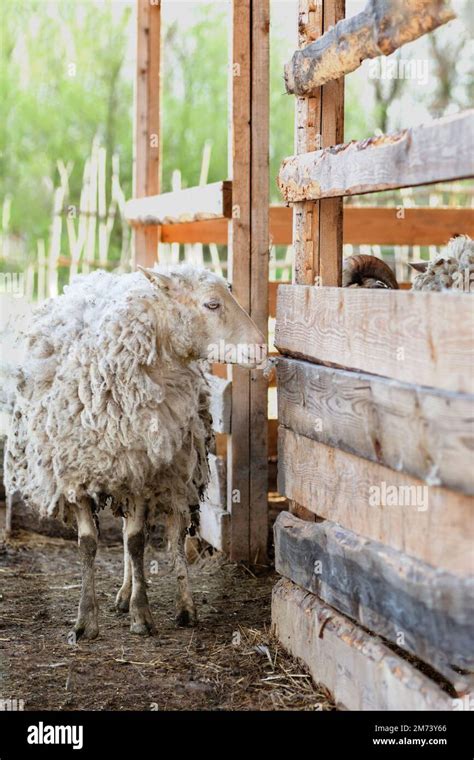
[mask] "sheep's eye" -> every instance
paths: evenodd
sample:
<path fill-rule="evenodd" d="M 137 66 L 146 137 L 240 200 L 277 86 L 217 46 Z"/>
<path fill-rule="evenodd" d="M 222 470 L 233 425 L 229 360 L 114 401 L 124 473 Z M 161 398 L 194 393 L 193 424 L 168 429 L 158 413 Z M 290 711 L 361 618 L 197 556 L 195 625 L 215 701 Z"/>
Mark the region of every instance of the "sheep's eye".
<path fill-rule="evenodd" d="M 219 301 L 213 300 L 204 303 L 204 307 L 210 310 L 217 310 L 220 306 L 220 305 Z"/>

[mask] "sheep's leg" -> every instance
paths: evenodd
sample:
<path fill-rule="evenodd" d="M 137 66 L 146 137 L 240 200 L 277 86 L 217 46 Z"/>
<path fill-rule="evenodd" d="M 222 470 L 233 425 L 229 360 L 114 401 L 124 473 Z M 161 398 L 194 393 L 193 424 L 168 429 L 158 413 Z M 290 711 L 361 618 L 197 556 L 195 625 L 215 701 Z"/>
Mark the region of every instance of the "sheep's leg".
<path fill-rule="evenodd" d="M 139 505 L 133 514 L 126 519 L 126 535 L 127 550 L 130 558 L 132 574 L 132 591 L 130 601 L 131 629 L 132 634 L 147 635 L 154 631 L 154 624 L 148 602 L 144 569 L 145 530 L 144 505 Z"/>
<path fill-rule="evenodd" d="M 183 515 L 175 513 L 172 517 L 170 528 L 170 541 L 174 567 L 177 580 L 176 623 L 180 626 L 194 626 L 197 621 L 197 616 L 189 581 L 188 566 L 185 551 L 185 539 L 187 531 L 187 527 L 185 519 Z"/>
<path fill-rule="evenodd" d="M 94 569 L 94 564 L 97 548 L 97 530 L 89 504 L 84 502 L 75 508 L 78 530 L 78 542 L 82 565 L 82 582 L 80 599 L 77 618 L 74 629 L 77 638 L 83 637 L 89 639 L 97 637 L 99 631 L 98 626 L 98 609 L 95 592 Z"/>
<path fill-rule="evenodd" d="M 125 613 L 129 611 L 130 601 L 132 590 L 132 569 L 130 555 L 128 548 L 127 518 L 123 518 L 123 534 L 124 556 L 124 572 L 123 583 L 116 597 L 115 606 L 117 611 Z"/>

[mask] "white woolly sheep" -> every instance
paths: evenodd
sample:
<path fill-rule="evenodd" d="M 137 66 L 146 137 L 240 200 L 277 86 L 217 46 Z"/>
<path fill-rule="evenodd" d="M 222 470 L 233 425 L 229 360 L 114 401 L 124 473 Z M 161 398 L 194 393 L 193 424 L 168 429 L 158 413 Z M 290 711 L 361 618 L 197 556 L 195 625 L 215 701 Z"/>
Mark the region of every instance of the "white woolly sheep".
<path fill-rule="evenodd" d="M 94 638 L 98 633 L 98 612 L 94 586 L 94 563 L 97 547 L 97 511 L 107 505 L 124 518 L 124 581 L 115 601 L 118 611 L 130 611 L 132 633 L 149 634 L 154 628 L 147 598 L 144 569 L 145 530 L 159 510 L 169 515 L 170 541 L 178 583 L 177 623 L 191 626 L 197 617 L 189 585 L 184 546 L 185 534 L 208 481 L 207 455 L 212 436 L 208 386 L 199 361 L 208 357 L 209 348 L 223 343 L 248 347 L 237 360 L 246 366 L 256 366 L 264 349 L 264 337 L 231 294 L 224 279 L 202 269 L 180 266 L 165 270 L 159 268 L 120 276 L 99 271 L 76 279 L 61 297 L 49 300 L 38 309 L 27 337 L 27 355 L 21 371 L 5 456 L 5 488 L 10 494 L 18 489 L 29 504 L 43 515 L 77 520 L 79 549 L 82 563 L 82 586 L 75 630 L 78 637 Z"/>
<path fill-rule="evenodd" d="M 417 262 L 411 266 L 420 273 L 413 280 L 413 290 L 434 291 L 440 291 L 448 289 L 458 290 L 471 293 L 474 287 L 470 284 L 474 283 L 474 242 L 467 236 L 461 235 L 450 240 L 447 246 L 430 262 Z"/>

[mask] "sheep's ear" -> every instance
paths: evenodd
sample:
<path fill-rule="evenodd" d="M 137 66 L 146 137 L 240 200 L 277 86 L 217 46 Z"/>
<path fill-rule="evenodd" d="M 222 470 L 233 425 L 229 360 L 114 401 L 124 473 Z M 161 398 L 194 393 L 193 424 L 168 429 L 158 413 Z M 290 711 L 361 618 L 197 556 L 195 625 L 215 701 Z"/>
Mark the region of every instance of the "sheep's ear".
<path fill-rule="evenodd" d="M 151 269 L 148 269 L 138 265 L 138 270 L 140 270 L 145 277 L 156 287 L 164 291 L 169 291 L 172 289 L 173 283 L 172 279 L 168 276 L 164 274 L 155 271 Z"/>
<path fill-rule="evenodd" d="M 429 262 L 425 261 L 421 261 L 419 262 L 409 262 L 409 266 L 415 270 L 419 272 L 424 273 L 427 269 Z"/>

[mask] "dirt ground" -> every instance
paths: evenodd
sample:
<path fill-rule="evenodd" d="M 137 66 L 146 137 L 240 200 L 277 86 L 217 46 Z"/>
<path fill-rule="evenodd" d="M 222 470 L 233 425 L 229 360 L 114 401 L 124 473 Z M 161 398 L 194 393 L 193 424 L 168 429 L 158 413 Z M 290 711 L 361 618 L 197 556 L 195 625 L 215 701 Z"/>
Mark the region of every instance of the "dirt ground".
<path fill-rule="evenodd" d="M 270 633 L 270 595 L 276 576 L 268 570 L 257 576 L 244 568 L 205 553 L 191 566 L 191 575 L 200 621 L 196 629 L 177 629 L 174 622 L 174 580 L 166 553 L 152 547 L 147 548 L 146 565 L 148 569 L 150 601 L 157 629 L 155 636 L 145 639 L 130 634 L 128 616 L 117 615 L 112 606 L 120 581 L 122 558 L 122 546 L 100 546 L 97 558 L 96 584 L 100 609 L 100 635 L 94 642 L 68 643 L 68 635 L 72 628 L 79 594 L 80 568 L 77 547 L 74 542 L 21 531 L 7 543 L 0 544 L 0 698 L 23 699 L 26 710 L 325 710 L 334 708 L 325 692 L 316 688 L 303 667 L 286 655 Z"/>

